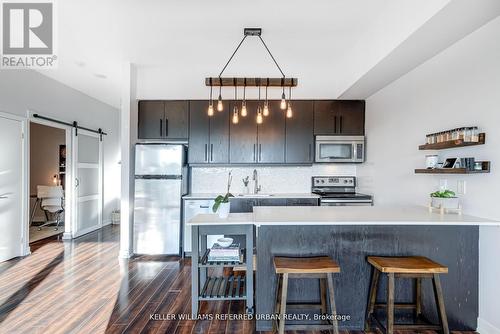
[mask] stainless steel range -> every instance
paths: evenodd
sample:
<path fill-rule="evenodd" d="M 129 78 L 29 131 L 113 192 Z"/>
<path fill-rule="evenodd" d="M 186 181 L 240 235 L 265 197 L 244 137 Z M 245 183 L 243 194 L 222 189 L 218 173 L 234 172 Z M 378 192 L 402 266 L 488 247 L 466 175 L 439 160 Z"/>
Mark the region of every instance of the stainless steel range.
<path fill-rule="evenodd" d="M 356 178 L 353 176 L 326 177 L 322 176 L 312 177 L 312 193 L 317 194 L 321 196 L 320 201 L 320 206 L 350 206 L 373 205 L 373 200 L 372 196 L 358 193 L 356 191 Z"/>

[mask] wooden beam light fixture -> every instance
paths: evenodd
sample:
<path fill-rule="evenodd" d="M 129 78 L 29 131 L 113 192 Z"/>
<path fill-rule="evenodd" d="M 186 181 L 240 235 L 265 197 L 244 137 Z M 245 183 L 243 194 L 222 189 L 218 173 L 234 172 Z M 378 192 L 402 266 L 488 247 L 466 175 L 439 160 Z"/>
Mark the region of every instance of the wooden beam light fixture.
<path fill-rule="evenodd" d="M 291 91 L 292 87 L 296 87 L 298 82 L 298 78 L 288 78 L 284 73 L 264 41 L 261 36 L 262 32 L 262 28 L 244 28 L 244 36 L 217 77 L 209 77 L 205 78 L 205 85 L 210 87 L 210 100 L 208 110 L 208 116 L 214 116 L 214 111 L 212 93 L 213 87 L 219 87 L 219 95 L 217 101 L 217 111 L 222 112 L 224 107 L 222 99 L 222 87 L 234 87 L 236 92 L 238 87 L 243 87 L 243 97 L 241 109 L 241 117 L 247 116 L 246 98 L 246 87 L 257 87 L 259 91 L 259 98 L 258 109 L 260 112 L 257 122 L 262 124 L 262 115 L 269 116 L 269 108 L 267 95 L 268 89 L 276 87 L 282 90 L 280 109 L 285 110 L 290 109 L 286 114 L 291 116 L 291 110 L 290 101 Z M 255 36 L 259 38 L 268 53 L 281 74 L 281 77 L 269 78 L 271 77 L 222 77 L 224 72 L 245 40 L 249 36 Z M 260 90 L 261 86 L 265 86 L 266 96 L 263 107 L 260 106 Z M 233 120 L 237 122 L 238 116 L 238 108 L 233 109 Z M 287 104 L 285 92 L 287 86 L 289 90 L 289 96 Z"/>

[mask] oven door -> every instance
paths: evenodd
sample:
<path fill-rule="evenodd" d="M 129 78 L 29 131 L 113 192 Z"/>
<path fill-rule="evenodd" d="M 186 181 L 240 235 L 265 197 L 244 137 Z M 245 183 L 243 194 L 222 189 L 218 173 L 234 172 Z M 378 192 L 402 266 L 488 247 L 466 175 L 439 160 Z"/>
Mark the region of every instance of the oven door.
<path fill-rule="evenodd" d="M 320 201 L 320 206 L 372 206 L 373 204 L 373 200 L 369 199 L 340 199 L 322 198 Z"/>
<path fill-rule="evenodd" d="M 354 137 L 316 136 L 315 155 L 315 162 L 348 162 L 346 163 L 360 162 L 364 162 L 364 137 L 360 137 L 358 136 Z"/>

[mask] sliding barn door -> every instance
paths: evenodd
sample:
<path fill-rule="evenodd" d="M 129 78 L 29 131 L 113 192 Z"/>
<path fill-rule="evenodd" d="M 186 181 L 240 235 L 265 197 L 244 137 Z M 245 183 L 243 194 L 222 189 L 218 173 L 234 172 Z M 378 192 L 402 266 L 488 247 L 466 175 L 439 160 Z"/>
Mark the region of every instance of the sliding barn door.
<path fill-rule="evenodd" d="M 24 150 L 23 145 L 23 125 L 22 121 L 0 115 L 0 262 L 19 256 L 23 255 L 23 230 L 25 226 L 23 219 L 23 175 L 24 167 L 23 154 Z"/>
<path fill-rule="evenodd" d="M 79 129 L 73 129 L 73 174 L 74 178 L 73 182 L 74 192 L 73 215 L 73 236 L 74 238 L 102 227 L 102 217 L 103 203 L 102 188 L 103 162 L 102 141 L 99 134 Z"/>

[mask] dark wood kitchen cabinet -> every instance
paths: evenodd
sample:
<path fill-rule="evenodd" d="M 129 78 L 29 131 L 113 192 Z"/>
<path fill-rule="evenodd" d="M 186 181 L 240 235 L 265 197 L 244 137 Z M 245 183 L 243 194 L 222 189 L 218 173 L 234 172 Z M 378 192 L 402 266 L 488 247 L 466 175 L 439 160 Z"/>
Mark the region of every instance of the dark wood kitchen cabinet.
<path fill-rule="evenodd" d="M 332 100 L 328 101 L 314 101 L 314 135 L 364 135 L 365 113 L 365 102 L 361 100 Z"/>
<path fill-rule="evenodd" d="M 230 125 L 230 139 L 229 162 L 233 164 L 253 164 L 257 163 L 257 129 L 256 116 L 257 102 L 253 101 L 246 101 L 247 109 L 247 117 L 239 116 L 239 122 L 235 125 L 231 120 Z M 230 113 L 232 113 L 234 102 L 230 102 Z M 237 101 L 237 106 L 241 112 L 241 102 Z"/>
<path fill-rule="evenodd" d="M 286 114 L 279 107 L 279 101 L 269 101 L 269 108 L 270 112 L 268 116 L 264 117 L 263 123 L 258 125 L 257 134 L 257 163 L 285 163 L 285 124 Z"/>
<path fill-rule="evenodd" d="M 246 213 L 253 212 L 253 207 L 258 206 L 318 206 L 319 202 L 317 198 L 257 198 L 248 198 L 234 197 L 230 199 L 230 213 Z"/>
<path fill-rule="evenodd" d="M 285 161 L 286 163 L 295 164 L 312 163 L 314 158 L 314 137 L 313 132 L 314 122 L 313 113 L 314 101 L 292 101 L 292 107 L 294 111 L 292 118 L 286 118 L 286 132 Z"/>
<path fill-rule="evenodd" d="M 207 115 L 208 101 L 190 101 L 189 134 L 189 145 L 188 162 L 191 164 L 205 164 L 209 163 L 220 164 L 229 164 L 229 103 L 224 101 L 224 110 L 220 112 L 215 111 L 214 115 L 210 117 Z"/>
<path fill-rule="evenodd" d="M 266 164 L 276 164 L 285 162 L 285 113 L 279 109 L 279 101 L 269 101 L 270 115 L 263 118 L 263 124 L 256 124 L 258 101 L 246 101 L 248 115 L 245 118 L 240 115 L 238 124 L 230 123 L 230 163 L 251 164 L 259 163 Z M 241 112 L 241 104 L 239 101 L 237 105 Z M 229 110 L 233 109 L 233 102 Z"/>
<path fill-rule="evenodd" d="M 188 137 L 188 117 L 189 101 L 139 101 L 138 112 L 138 139 L 179 140 L 186 140 Z"/>

